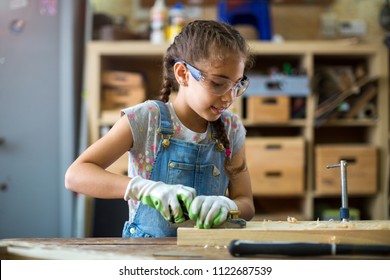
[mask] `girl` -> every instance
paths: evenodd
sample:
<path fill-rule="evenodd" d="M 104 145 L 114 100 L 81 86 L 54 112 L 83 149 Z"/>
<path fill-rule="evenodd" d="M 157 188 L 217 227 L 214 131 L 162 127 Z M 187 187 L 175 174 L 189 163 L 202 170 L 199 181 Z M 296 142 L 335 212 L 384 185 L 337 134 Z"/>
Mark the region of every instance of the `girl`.
<path fill-rule="evenodd" d="M 239 33 L 228 24 L 215 21 L 198 20 L 189 23 L 175 39 L 173 43 L 168 49 L 164 58 L 164 80 L 161 101 L 148 101 L 123 110 L 121 118 L 106 135 L 88 148 L 69 168 L 65 176 L 66 189 L 99 198 L 124 198 L 129 204 L 129 220 L 125 224 L 122 237 L 161 237 L 176 236 L 177 227 L 171 227 L 172 222 L 179 223 L 188 219 L 195 220 L 198 228 L 210 228 L 226 221 L 229 210 L 239 210 L 241 218 L 248 220 L 254 216 L 254 207 L 249 174 L 246 167 L 244 141 L 246 132 L 238 116 L 227 110 L 234 100 L 243 94 L 250 83 L 243 73 L 251 62 L 248 46 Z M 105 169 L 127 151 L 129 152 L 128 176 L 112 174 Z M 169 102 L 170 92 L 177 89 L 178 93 L 173 102 Z"/>

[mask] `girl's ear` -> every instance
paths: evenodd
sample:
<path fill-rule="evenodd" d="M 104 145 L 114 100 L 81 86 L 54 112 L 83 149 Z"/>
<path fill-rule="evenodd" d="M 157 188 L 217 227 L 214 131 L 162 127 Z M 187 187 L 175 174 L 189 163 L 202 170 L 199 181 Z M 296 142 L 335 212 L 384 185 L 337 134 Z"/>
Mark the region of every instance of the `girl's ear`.
<path fill-rule="evenodd" d="M 175 77 L 178 83 L 182 86 L 183 86 L 187 85 L 188 77 L 189 72 L 187 68 L 183 63 L 179 62 L 176 62 L 174 66 L 174 71 Z"/>

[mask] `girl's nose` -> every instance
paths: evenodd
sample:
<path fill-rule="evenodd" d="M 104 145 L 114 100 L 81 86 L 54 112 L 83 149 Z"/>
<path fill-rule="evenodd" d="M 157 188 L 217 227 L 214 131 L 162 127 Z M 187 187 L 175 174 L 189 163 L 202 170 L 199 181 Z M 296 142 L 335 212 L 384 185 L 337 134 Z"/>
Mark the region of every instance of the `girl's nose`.
<path fill-rule="evenodd" d="M 232 102 L 234 100 L 235 96 L 235 89 L 234 87 L 229 90 L 223 95 L 222 96 L 223 101 L 228 102 Z"/>

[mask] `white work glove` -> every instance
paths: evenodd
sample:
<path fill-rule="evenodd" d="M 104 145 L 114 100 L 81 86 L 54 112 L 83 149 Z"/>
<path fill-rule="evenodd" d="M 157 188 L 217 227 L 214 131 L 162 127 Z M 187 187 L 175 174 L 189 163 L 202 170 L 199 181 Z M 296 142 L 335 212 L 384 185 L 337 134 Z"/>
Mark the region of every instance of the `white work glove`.
<path fill-rule="evenodd" d="M 130 180 L 124 198 L 126 201 L 130 199 L 143 201 L 142 203 L 158 210 L 164 218 L 165 220 L 169 221 L 173 220 L 176 224 L 185 221 L 185 219 L 180 202 L 183 202 L 184 205 L 188 210 L 193 199 L 196 195 L 195 189 L 193 188 L 178 184 L 179 185 L 169 185 L 162 182 L 157 182 L 145 179 L 139 176 L 136 176 Z"/>
<path fill-rule="evenodd" d="M 225 196 L 197 196 L 192 202 L 189 211 L 189 216 L 191 220 L 196 220 L 196 226 L 199 228 L 205 228 L 207 229 L 212 227 L 215 225 L 221 225 L 228 219 L 229 211 L 234 210 L 238 210 L 238 208 L 234 201 Z"/>

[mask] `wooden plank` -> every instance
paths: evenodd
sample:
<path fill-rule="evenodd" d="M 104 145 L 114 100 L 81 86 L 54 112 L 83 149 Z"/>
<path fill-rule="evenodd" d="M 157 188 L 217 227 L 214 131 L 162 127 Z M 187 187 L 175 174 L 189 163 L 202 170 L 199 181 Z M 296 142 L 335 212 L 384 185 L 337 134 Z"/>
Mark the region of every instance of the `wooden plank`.
<path fill-rule="evenodd" d="M 226 246 L 230 244 L 230 241 L 235 239 L 261 241 L 290 241 L 313 242 L 320 242 L 342 244 L 390 244 L 390 221 L 351 221 L 347 222 L 333 221 L 297 221 L 293 223 L 285 221 L 266 221 L 262 222 L 248 222 L 246 228 L 236 229 L 212 229 L 178 228 L 177 246 Z"/>
<path fill-rule="evenodd" d="M 352 103 L 351 108 L 347 113 L 344 118 L 356 118 L 359 113 L 367 104 L 367 103 L 377 95 L 377 86 L 373 85 L 372 86 L 360 95 L 354 103 Z"/>
<path fill-rule="evenodd" d="M 46 238 L 21 238 L 17 239 L 6 239 L 0 240 L 0 260 L 23 259 L 47 259 L 74 260 L 78 259 L 93 260 L 139 260 L 164 259 L 234 259 L 226 249 L 213 247 L 206 250 L 200 246 L 187 247 L 180 247 L 176 246 L 176 238 L 138 238 L 134 239 L 114 238 L 88 238 L 84 239 L 74 238 L 69 239 L 55 238 L 50 239 Z"/>

